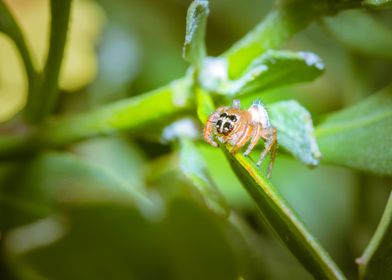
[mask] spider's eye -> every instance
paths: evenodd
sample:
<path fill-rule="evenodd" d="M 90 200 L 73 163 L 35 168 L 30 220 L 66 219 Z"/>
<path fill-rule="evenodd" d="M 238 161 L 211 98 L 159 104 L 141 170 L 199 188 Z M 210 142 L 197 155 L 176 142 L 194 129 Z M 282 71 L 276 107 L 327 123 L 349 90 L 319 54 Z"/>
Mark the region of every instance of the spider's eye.
<path fill-rule="evenodd" d="M 217 127 L 220 128 L 222 124 L 222 120 L 219 119 L 216 124 Z"/>
<path fill-rule="evenodd" d="M 227 123 L 224 123 L 223 128 L 224 130 L 229 131 L 233 129 L 233 125 L 229 122 L 225 122 Z"/>
<path fill-rule="evenodd" d="M 227 113 L 222 113 L 221 115 L 220 113 L 220 118 L 224 118 L 228 116 Z"/>
<path fill-rule="evenodd" d="M 236 115 L 230 115 L 228 116 L 231 121 L 236 122 L 238 119 Z"/>

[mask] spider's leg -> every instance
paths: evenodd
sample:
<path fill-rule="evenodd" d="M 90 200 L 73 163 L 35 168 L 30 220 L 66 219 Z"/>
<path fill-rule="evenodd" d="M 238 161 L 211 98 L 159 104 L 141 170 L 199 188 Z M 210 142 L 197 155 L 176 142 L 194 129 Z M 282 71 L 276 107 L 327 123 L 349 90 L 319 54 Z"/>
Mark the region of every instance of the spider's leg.
<path fill-rule="evenodd" d="M 204 128 L 203 135 L 204 138 L 206 142 L 215 147 L 218 147 L 218 144 L 214 141 L 213 128 L 213 127 L 216 123 L 218 119 L 220 114 L 224 109 L 224 107 L 220 107 L 214 112 L 210 115 L 208 119 Z"/>
<path fill-rule="evenodd" d="M 259 166 L 266 156 L 276 144 L 277 143 L 276 130 L 276 129 L 271 126 L 265 128 L 261 136 L 266 140 L 265 144 L 265 148 L 260 157 L 257 163 L 257 166 Z"/>
<path fill-rule="evenodd" d="M 277 135 L 276 128 L 273 128 L 273 133 L 272 137 L 274 140 L 274 141 L 271 148 L 270 161 L 267 173 L 267 178 L 270 178 L 271 174 L 275 159 L 276 155 L 276 153 L 278 146 L 277 142 L 277 138 L 276 133 Z"/>
<path fill-rule="evenodd" d="M 248 156 L 251 151 L 252 151 L 255 146 L 259 141 L 262 135 L 262 127 L 259 123 L 251 125 L 253 126 L 252 136 L 251 134 L 250 138 L 251 136 L 251 141 L 249 145 L 244 153 L 244 156 Z"/>
<path fill-rule="evenodd" d="M 245 127 L 246 127 L 242 134 L 239 137 L 236 142 L 233 146 L 231 153 L 234 154 L 249 141 L 250 138 L 253 133 L 253 126 L 251 125 L 246 124 Z"/>

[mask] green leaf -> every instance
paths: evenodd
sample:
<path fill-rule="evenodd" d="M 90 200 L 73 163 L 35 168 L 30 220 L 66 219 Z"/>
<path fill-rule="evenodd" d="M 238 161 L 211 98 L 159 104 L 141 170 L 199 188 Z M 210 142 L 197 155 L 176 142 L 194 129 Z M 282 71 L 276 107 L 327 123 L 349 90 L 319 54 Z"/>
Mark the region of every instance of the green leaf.
<path fill-rule="evenodd" d="M 284 101 L 272 104 L 268 108 L 271 121 L 274 127 L 276 127 L 278 132 L 277 134 L 279 147 L 280 146 L 284 148 L 296 157 L 300 161 L 310 166 L 314 166 L 318 165 L 321 155 L 316 140 L 311 115 L 305 108 L 296 101 L 291 100 L 289 101 Z"/>
<path fill-rule="evenodd" d="M 124 185 L 128 185 L 133 189 L 142 191 L 145 186 L 144 183 L 144 170 L 143 166 L 146 164 L 146 160 L 140 149 L 130 141 L 128 141 L 120 136 L 114 137 L 101 137 L 84 141 L 73 146 L 72 149 L 78 156 L 82 157 L 84 162 L 104 169 L 119 181 L 122 181 Z"/>
<path fill-rule="evenodd" d="M 67 154 L 55 153 L 48 153 L 42 155 L 18 169 L 19 176 L 11 182 L 2 184 L 0 190 L 0 203 L 1 213 L 5 215 L 0 226 L 2 231 L 49 215 L 59 207 L 63 205 L 74 204 L 98 201 L 116 201 L 122 203 L 129 203 L 139 206 L 142 210 L 151 208 L 154 209 L 152 202 L 148 196 L 139 189 L 134 188 L 126 182 L 116 176 L 110 171 L 96 164 L 86 162 L 75 156 Z"/>
<path fill-rule="evenodd" d="M 352 10 L 341 13 L 332 18 L 325 18 L 325 23 L 328 28 L 338 40 L 352 49 L 365 54 L 385 58 L 392 59 L 392 33 L 391 29 L 380 22 L 374 17 L 364 11 Z M 355 32 L 355 30 L 361 30 L 361 32 Z"/>
<path fill-rule="evenodd" d="M 179 166 L 182 172 L 191 183 L 191 185 L 197 189 L 202 195 L 207 206 L 213 211 L 226 217 L 229 215 L 230 210 L 225 200 L 217 188 L 212 181 L 208 172 L 203 158 L 200 154 L 193 142 L 199 136 L 199 132 L 198 128 L 192 120 L 188 119 L 181 119 L 164 128 L 162 140 L 168 141 L 179 140 Z M 200 100 L 206 102 L 210 101 L 212 102 L 208 95 L 204 95 L 204 99 Z M 200 96 L 203 92 L 198 90 Z"/>
<path fill-rule="evenodd" d="M 316 240 L 308 231 L 294 211 L 289 207 L 273 185 L 260 174 L 260 171 L 252 161 L 248 158 L 244 157 L 241 153 L 237 153 L 233 156 L 226 148 L 224 150 L 231 163 L 232 167 L 246 189 L 267 221 L 296 258 L 301 262 L 316 279 L 346 279 L 337 266 L 326 252 Z"/>
<path fill-rule="evenodd" d="M 70 20 L 71 4 L 72 0 L 51 0 L 50 2 L 51 20 L 49 49 L 47 58 L 43 73 L 42 83 L 37 91 L 37 95 L 29 96 L 29 100 L 28 103 L 31 107 L 26 108 L 29 118 L 34 121 L 42 121 L 45 117 L 51 113 L 55 106 L 59 95 L 58 84 L 59 76 L 63 59 L 65 46 L 68 32 L 69 18 Z"/>
<path fill-rule="evenodd" d="M 230 206 L 236 209 L 253 209 L 253 203 L 249 196 L 246 192 L 242 186 L 240 182 L 232 170 L 229 163 L 221 149 L 218 149 L 209 145 L 198 145 L 197 147 L 199 152 L 203 157 L 208 169 L 210 175 L 212 180 L 216 185 Z"/>
<path fill-rule="evenodd" d="M 55 216 L 27 227 L 16 230 L 9 234 L 6 241 L 9 255 L 20 263 L 37 272 L 46 279 L 120 279 L 185 279 L 194 280 L 203 279 L 210 280 L 223 279 L 234 280 L 238 279 L 238 271 L 233 252 L 223 231 L 224 227 L 220 221 L 208 211 L 189 201 L 177 199 L 167 205 L 167 212 L 161 220 L 151 220 L 147 219 L 129 205 L 123 205 L 108 203 L 98 203 L 73 207 L 61 215 Z M 39 238 L 45 233 L 46 239 Z M 38 236 L 32 233 L 39 232 Z"/>
<path fill-rule="evenodd" d="M 197 87 L 195 90 L 196 94 L 197 110 L 197 114 L 200 121 L 204 124 L 208 119 L 210 115 L 215 109 L 214 103 L 209 93 L 201 88 Z"/>
<path fill-rule="evenodd" d="M 21 56 L 24 63 L 25 68 L 29 84 L 29 95 L 31 95 L 34 88 L 37 76 L 37 70 L 36 70 L 32 60 L 31 55 L 23 34 L 15 19 L 11 13 L 8 9 L 4 1 L 0 1 L 0 31 L 8 36 L 13 40 L 19 51 Z"/>
<path fill-rule="evenodd" d="M 391 263 L 392 255 L 392 193 L 391 193 L 382 217 L 376 231 L 365 250 L 362 256 L 356 260 L 359 266 L 360 279 L 392 279 L 392 267 Z"/>
<path fill-rule="evenodd" d="M 392 6 L 392 0 L 363 0 L 362 3 L 365 7 L 366 6 L 373 8 L 388 8 Z"/>
<path fill-rule="evenodd" d="M 316 134 L 320 149 L 323 155 L 323 161 L 330 163 L 337 164 L 356 169 L 370 172 L 382 175 L 392 175 L 392 151 L 391 147 L 392 139 L 392 85 L 378 93 L 357 104 L 329 116 L 316 129 Z"/>
<path fill-rule="evenodd" d="M 193 184 L 200 192 L 203 196 L 208 207 L 213 210 L 213 211 L 225 216 L 228 216 L 230 212 L 230 209 L 225 200 L 217 188 L 212 181 L 208 173 L 203 159 L 194 145 L 191 139 L 183 137 L 180 140 L 180 167 L 182 171 L 185 175 Z"/>
<path fill-rule="evenodd" d="M 191 63 L 196 69 L 200 69 L 204 60 L 206 55 L 205 40 L 205 35 L 208 13 L 209 15 L 208 1 L 201 0 L 197 0 L 192 2 L 189 8 L 187 13 L 186 26 L 186 31 L 185 42 L 183 48 L 183 55 L 184 59 Z"/>
<path fill-rule="evenodd" d="M 253 61 L 249 68 L 242 77 L 238 80 L 236 82 L 238 88 L 237 92 L 244 94 L 251 93 L 286 85 L 313 80 L 319 76 L 324 70 L 324 66 L 320 58 L 314 54 L 309 52 L 301 52 L 279 51 L 269 50 Z"/>
<path fill-rule="evenodd" d="M 276 10 L 272 12 L 251 31 L 245 36 L 231 47 L 224 55 L 228 62 L 229 74 L 229 78 L 238 78 L 251 63 L 254 59 L 258 57 L 268 50 L 281 48 L 283 44 L 287 42 L 293 35 L 306 28 L 311 22 L 320 18 L 321 16 L 333 13 L 344 8 L 346 3 L 351 7 L 358 7 L 361 5 L 360 1 L 342 1 L 342 3 L 335 3 L 339 1 L 319 1 L 298 0 L 294 1 L 283 1 Z"/>
<path fill-rule="evenodd" d="M 253 61 L 249 67 L 239 79 L 235 80 L 229 80 L 227 73 L 227 65 L 224 58 L 214 59 L 210 59 L 206 61 L 205 66 L 199 78 L 202 86 L 206 89 L 221 94 L 233 96 L 238 95 L 250 94 L 273 88 L 312 80 L 319 76 L 324 71 L 324 66 L 320 59 L 314 53 L 302 52 L 279 51 L 269 50 Z"/>
<path fill-rule="evenodd" d="M 18 155 L 27 154 L 33 150 L 43 147 L 55 147 L 86 138 L 98 135 L 108 134 L 118 131 L 126 130 L 135 132 L 146 131 L 146 125 L 153 133 L 157 126 L 168 123 L 170 120 L 189 109 L 190 105 L 190 95 L 191 81 L 187 78 L 183 78 L 161 88 L 133 97 L 117 101 L 86 112 L 74 115 L 53 118 L 36 131 L 25 135 L 0 135 L 0 159 L 5 159 L 10 158 L 14 155 Z"/>

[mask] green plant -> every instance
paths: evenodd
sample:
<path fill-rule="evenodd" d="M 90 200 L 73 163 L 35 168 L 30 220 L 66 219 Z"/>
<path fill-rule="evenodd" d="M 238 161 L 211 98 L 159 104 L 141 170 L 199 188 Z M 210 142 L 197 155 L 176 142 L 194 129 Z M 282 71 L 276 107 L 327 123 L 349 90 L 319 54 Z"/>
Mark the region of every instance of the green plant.
<path fill-rule="evenodd" d="M 323 74 L 324 64 L 314 53 L 279 50 L 290 38 L 313 22 L 347 9 L 383 9 L 391 6 L 391 1 L 299 0 L 283 1 L 254 29 L 221 56 L 212 58 L 206 55 L 205 32 L 209 12 L 208 1 L 194 1 L 188 11 L 183 57 L 192 65 L 185 76 L 158 89 L 75 114 L 53 114 L 55 106 L 59 103 L 59 74 L 65 46 L 71 9 L 71 0 L 51 0 L 51 22 L 50 45 L 45 65 L 41 71 L 33 63 L 21 31 L 4 2 L 0 1 L 0 30 L 14 41 L 24 62 L 29 88 L 28 102 L 18 118 L 3 127 L 8 131 L 0 136 L 0 190 L 2 267 L 9 277 L 43 279 L 108 279 L 227 279 L 271 277 L 252 257 L 259 248 L 254 240 L 252 230 L 241 215 L 233 211 L 216 186 L 213 171 L 205 159 L 215 160 L 200 139 L 195 119 L 202 125 L 217 105 L 230 103 L 233 98 L 240 98 L 246 105 L 270 90 L 297 83 L 311 81 Z M 310 114 L 298 101 L 290 100 L 267 103 L 273 125 L 277 128 L 281 154 L 288 153 L 305 165 L 315 167 L 321 162 L 345 166 L 355 170 L 386 176 L 392 176 L 392 87 L 390 86 L 358 103 L 327 116 L 314 128 Z M 235 174 L 268 224 L 302 265 L 317 279 L 345 279 L 344 274 L 283 198 L 276 187 L 256 168 L 253 160 L 239 153 L 232 155 L 229 147 L 221 146 Z M 391 278 L 391 204 L 390 199 L 379 227 L 362 257 L 358 260 L 361 279 Z M 164 140 L 172 144 L 172 152 L 149 162 L 131 142 L 129 136 L 157 139 L 164 126 Z M 369 30 L 384 30 L 373 34 L 375 43 L 364 44 L 364 37 L 347 38 L 347 33 L 341 32 L 342 39 L 371 53 L 383 48 L 386 56 L 391 55 L 390 47 L 392 32 L 369 25 Z M 323 23 L 332 30 L 337 28 L 327 20 Z"/>

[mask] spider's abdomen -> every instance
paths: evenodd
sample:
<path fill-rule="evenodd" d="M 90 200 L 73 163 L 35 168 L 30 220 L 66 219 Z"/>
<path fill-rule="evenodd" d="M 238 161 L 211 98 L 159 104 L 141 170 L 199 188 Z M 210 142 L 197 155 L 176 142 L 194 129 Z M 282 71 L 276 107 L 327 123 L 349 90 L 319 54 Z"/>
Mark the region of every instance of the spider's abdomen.
<path fill-rule="evenodd" d="M 256 122 L 257 123 L 262 124 L 263 128 L 271 126 L 268 114 L 264 106 L 258 103 L 254 103 L 248 110 L 248 111 L 251 115 L 252 121 Z"/>

